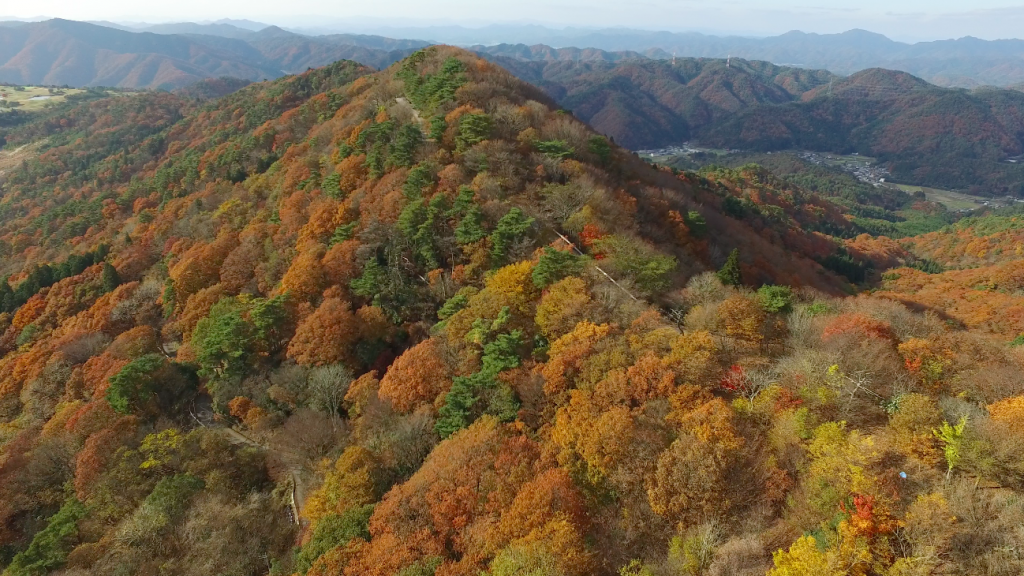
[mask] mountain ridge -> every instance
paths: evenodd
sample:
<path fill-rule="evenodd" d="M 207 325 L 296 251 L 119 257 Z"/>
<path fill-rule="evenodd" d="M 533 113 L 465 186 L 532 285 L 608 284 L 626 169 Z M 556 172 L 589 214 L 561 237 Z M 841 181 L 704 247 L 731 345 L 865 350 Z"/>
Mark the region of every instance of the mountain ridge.
<path fill-rule="evenodd" d="M 169 25 L 155 29 L 175 34 L 125 30 L 72 21 L 56 19 L 0 29 L 0 82 L 49 85 L 106 86 L 125 88 L 174 89 L 208 78 L 229 76 L 251 81 L 274 78 L 343 59 L 353 59 L 377 68 L 385 67 L 426 43 L 368 36 L 348 35 L 311 39 L 273 26 L 252 32 L 226 24 L 206 25 Z M 221 35 L 198 34 L 194 32 L 217 32 Z"/>
<path fill-rule="evenodd" d="M 0 80 L 23 84 L 138 87 L 175 87 L 193 82 L 204 77 L 228 75 L 254 80 L 279 76 L 279 71 L 239 61 L 230 54 L 194 43 L 184 37 L 128 32 L 65 20 L 53 20 L 2 30 L 0 45 Z"/>
<path fill-rule="evenodd" d="M 428 576 L 680 574 L 695 566 L 710 575 L 782 575 L 795 566 L 839 573 L 852 564 L 890 575 L 930 567 L 995 576 L 1024 569 L 1013 550 L 1021 545 L 1023 359 L 1009 332 L 1024 327 L 1024 275 L 1018 259 L 997 271 L 951 271 L 917 260 L 892 239 L 866 236 L 842 204 L 800 188 L 756 165 L 689 172 L 651 166 L 560 109 L 546 93 L 469 51 L 436 45 L 379 72 L 346 60 L 205 101 L 160 91 L 117 95 L 50 110 L 4 133 L 17 152 L 0 181 L 0 563 L 6 576 L 41 574 Z M 1009 219 L 974 223 L 980 235 L 1020 227 Z M 891 206 L 939 210 L 906 194 Z M 887 283 L 883 296 L 852 293 L 879 280 Z M 717 69 L 705 91 L 742 72 Z M 975 283 L 971 290 L 941 290 L 957 281 Z M 854 192 L 867 203 L 885 190 Z M 984 307 L 985 292 L 1003 308 Z M 900 303 L 916 287 L 918 302 Z"/>

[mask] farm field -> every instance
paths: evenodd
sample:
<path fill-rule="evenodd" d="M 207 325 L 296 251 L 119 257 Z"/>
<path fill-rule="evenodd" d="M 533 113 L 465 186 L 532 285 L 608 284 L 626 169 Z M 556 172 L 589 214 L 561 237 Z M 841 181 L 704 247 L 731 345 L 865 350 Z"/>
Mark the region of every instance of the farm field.
<path fill-rule="evenodd" d="M 971 210 L 993 203 L 992 199 L 975 196 L 953 191 L 935 188 L 901 184 L 894 184 L 903 191 L 912 193 L 920 191 L 924 192 L 928 200 L 938 202 L 944 205 L 949 209 L 954 211 Z"/>
<path fill-rule="evenodd" d="M 31 86 L 18 87 L 10 86 L 0 86 L 0 110 L 15 108 L 26 111 L 35 111 L 43 109 L 48 104 L 56 104 L 64 101 L 68 95 L 78 94 L 84 91 L 80 89 L 53 89 L 45 87 Z M 14 107 L 10 105 L 16 103 Z"/>

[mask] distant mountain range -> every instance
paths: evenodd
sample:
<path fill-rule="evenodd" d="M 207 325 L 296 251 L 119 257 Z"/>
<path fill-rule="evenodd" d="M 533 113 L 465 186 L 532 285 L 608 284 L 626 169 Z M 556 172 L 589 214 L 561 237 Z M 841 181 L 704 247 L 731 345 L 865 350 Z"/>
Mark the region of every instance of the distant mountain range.
<path fill-rule="evenodd" d="M 386 66 L 428 43 L 357 35 L 337 35 L 312 38 L 271 26 L 256 32 L 228 24 L 179 24 L 154 27 L 169 33 L 136 32 L 88 23 L 56 19 L 43 22 L 27 23 L 0 27 L 0 83 L 175 89 L 207 78 L 224 76 L 254 81 L 275 78 L 342 59 L 349 59 L 377 68 Z"/>
<path fill-rule="evenodd" d="M 223 20 L 211 23 L 121 24 L 106 22 L 87 23 L 53 20 L 42 22 L 0 22 L 0 80 L 10 81 L 11 67 L 23 78 L 47 78 L 48 71 L 40 70 L 49 60 L 61 60 L 80 69 L 74 79 L 77 84 L 90 68 L 95 68 L 95 82 L 118 81 L 122 87 L 176 87 L 185 82 L 221 72 L 254 80 L 294 72 L 346 57 L 377 68 L 387 65 L 414 49 L 438 42 L 469 46 L 478 51 L 526 60 L 576 59 L 670 59 L 674 57 L 719 58 L 733 57 L 771 62 L 781 66 L 828 70 L 842 76 L 877 67 L 908 72 L 939 86 L 971 88 L 986 85 L 1005 87 L 1024 85 L 1024 40 L 987 41 L 969 37 L 912 44 L 897 42 L 879 34 L 856 29 L 840 34 L 811 34 L 796 31 L 773 37 L 759 38 L 619 29 L 552 29 L 541 26 L 498 25 L 475 29 L 456 26 L 380 29 L 390 36 L 332 33 L 330 27 L 307 34 L 244 20 Z M 144 34 L 186 37 L 173 40 L 146 38 Z M 132 40 L 108 30 L 144 35 Z M 33 46 L 45 37 L 47 48 Z M 33 45 L 26 55 L 20 53 L 27 43 Z M 67 72 L 58 72 L 53 78 L 67 77 Z"/>
<path fill-rule="evenodd" d="M 985 85 L 1006 86 L 1024 81 L 1024 40 L 1004 40 L 988 41 L 971 37 L 911 44 L 892 40 L 882 35 L 862 30 L 852 30 L 838 34 L 817 34 L 794 31 L 778 36 L 763 38 L 707 35 L 695 32 L 672 33 L 630 29 L 596 29 L 568 28 L 560 30 L 534 25 L 495 25 L 476 29 L 453 26 L 414 28 L 369 28 L 376 33 L 398 37 L 428 38 L 434 41 L 462 45 L 493 45 L 504 43 L 542 44 L 555 47 L 583 47 L 615 52 L 631 51 L 655 58 L 689 57 L 726 58 L 730 56 L 814 69 L 825 69 L 837 74 L 848 75 L 865 69 L 878 67 L 908 72 L 938 85 L 966 87 Z"/>
<path fill-rule="evenodd" d="M 1024 84 L 1024 41 L 1015 39 L 988 41 L 970 37 L 910 44 L 891 40 L 885 36 L 862 30 L 852 30 L 838 34 L 817 34 L 794 31 L 778 36 L 764 38 L 707 35 L 695 32 L 661 32 L 621 28 L 609 29 L 564 28 L 554 29 L 536 25 L 494 25 L 478 28 L 454 26 L 402 27 L 367 27 L 354 24 L 343 30 L 329 25 L 316 29 L 290 29 L 294 41 L 305 37 L 308 46 L 295 48 L 295 52 L 310 54 L 307 58 L 296 58 L 293 62 L 311 62 L 336 53 L 331 47 L 339 44 L 385 51 L 407 50 L 437 43 L 488 48 L 503 44 L 552 47 L 559 49 L 576 47 L 631 57 L 669 59 L 673 57 L 722 58 L 734 57 L 772 62 L 776 65 L 828 70 L 838 75 L 848 75 L 870 68 L 883 68 L 908 72 L 939 86 L 971 88 L 986 85 L 1005 87 Z M 261 42 L 259 34 L 269 27 L 278 39 L 273 49 L 281 50 L 283 29 L 247 20 L 221 20 L 213 23 L 123 24 L 99 21 L 94 24 L 129 32 L 146 32 L 164 35 L 197 35 L 228 38 L 253 43 Z M 359 62 L 373 66 L 370 61 L 387 62 L 393 59 L 384 55 L 350 52 L 368 60 Z M 30 28 L 42 23 L 0 22 L 0 28 Z M 376 35 L 340 33 L 354 30 L 370 32 Z M 413 38 L 417 40 L 395 40 L 391 38 Z M 270 57 L 271 66 L 277 63 Z"/>

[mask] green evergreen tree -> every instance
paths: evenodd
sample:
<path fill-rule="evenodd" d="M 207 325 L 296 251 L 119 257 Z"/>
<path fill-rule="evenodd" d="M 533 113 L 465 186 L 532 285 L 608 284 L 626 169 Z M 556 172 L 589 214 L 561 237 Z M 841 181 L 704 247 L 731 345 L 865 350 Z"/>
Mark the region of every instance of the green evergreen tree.
<path fill-rule="evenodd" d="M 722 268 L 718 271 L 717 275 L 722 284 L 729 286 L 738 286 L 742 284 L 742 278 L 739 259 L 739 252 L 738 248 L 731 252 Z"/>
<path fill-rule="evenodd" d="M 371 539 L 368 527 L 369 520 L 375 506 L 371 504 L 364 506 L 352 507 L 340 514 L 330 514 L 322 518 L 317 522 L 307 543 L 295 555 L 295 565 L 300 574 L 305 574 L 319 557 L 332 549 L 343 546 L 353 539 L 360 538 L 367 541 Z"/>
<path fill-rule="evenodd" d="M 323 179 L 321 186 L 322 191 L 328 196 L 335 199 L 339 199 L 343 196 L 340 187 L 340 181 L 341 177 L 340 173 L 332 173 Z"/>
<path fill-rule="evenodd" d="M 191 500 L 194 496 L 205 488 L 206 482 L 200 478 L 187 474 L 175 474 L 177 475 L 163 477 L 156 485 L 140 506 L 140 512 L 154 519 L 159 519 L 160 524 L 167 526 L 180 520 L 188 509 Z"/>
<path fill-rule="evenodd" d="M 248 371 L 255 338 L 252 328 L 243 317 L 243 308 L 235 298 L 224 298 L 214 305 L 207 317 L 198 322 L 192 336 L 191 342 L 196 351 L 196 356 L 200 366 L 199 375 L 212 379 L 208 387 L 215 393 L 216 383 L 226 380 L 239 379 Z"/>
<path fill-rule="evenodd" d="M 427 163 L 420 163 L 411 169 L 403 187 L 403 192 L 408 200 L 414 200 L 422 197 L 425 189 L 433 184 L 435 171 L 433 166 Z"/>
<path fill-rule="evenodd" d="M 417 198 L 407 204 L 400 214 L 397 223 L 398 227 L 407 238 L 411 240 L 417 234 L 419 227 L 426 217 L 426 202 L 421 198 Z"/>
<path fill-rule="evenodd" d="M 408 167 L 413 165 L 416 150 L 423 139 L 422 132 L 418 126 L 414 124 L 405 124 L 398 129 L 391 147 L 390 154 L 386 163 L 388 167 Z"/>
<path fill-rule="evenodd" d="M 550 246 L 545 249 L 532 273 L 533 282 L 539 288 L 544 288 L 568 276 L 580 274 L 583 270 L 583 258 L 568 251 L 556 250 Z"/>
<path fill-rule="evenodd" d="M 511 318 L 507 306 L 493 322 L 480 318 L 474 324 L 474 328 L 467 336 L 468 341 L 479 343 L 488 340 L 483 346 L 480 371 L 467 376 L 455 377 L 451 388 L 445 398 L 445 404 L 438 410 L 438 418 L 435 424 L 435 431 L 444 438 L 470 425 L 476 417 L 484 413 L 491 414 L 503 421 L 509 421 L 515 418 L 520 405 L 513 390 L 497 380 L 498 373 L 517 367 L 521 364 L 520 350 L 523 346 L 523 336 L 520 330 L 499 334 L 492 337 L 495 331 L 500 330 Z"/>
<path fill-rule="evenodd" d="M 493 127 L 493 122 L 488 114 L 467 114 L 461 117 L 459 127 L 459 133 L 456 139 L 456 147 L 457 151 L 461 152 L 488 138 Z"/>
<path fill-rule="evenodd" d="M 15 309 L 14 298 L 14 293 L 9 284 L 7 279 L 0 281 L 0 312 L 11 312 Z"/>
<path fill-rule="evenodd" d="M 101 277 L 101 281 L 104 292 L 110 292 L 117 288 L 122 282 L 120 277 L 115 267 L 108 262 L 104 262 Z"/>
<path fill-rule="evenodd" d="M 351 239 L 355 229 L 358 225 L 358 221 L 354 221 L 347 224 L 339 225 L 335 230 L 329 242 L 329 246 L 332 246 L 341 242 Z"/>
<path fill-rule="evenodd" d="M 47 526 L 35 534 L 28 548 L 16 555 L 4 573 L 5 576 L 36 576 L 48 573 L 63 566 L 78 537 L 78 521 L 86 515 L 85 505 L 73 498 L 64 503 L 58 512 L 49 518 Z"/>
<path fill-rule="evenodd" d="M 429 138 L 433 140 L 437 140 L 442 139 L 447 128 L 447 124 L 442 116 L 436 116 L 430 119 L 430 129 Z"/>
<path fill-rule="evenodd" d="M 455 237 L 457 242 L 464 245 L 476 242 L 488 235 L 483 227 L 483 214 L 477 205 L 471 205 L 455 230 Z"/>
<path fill-rule="evenodd" d="M 164 288 L 161 299 L 162 303 L 164 317 L 168 318 L 173 314 L 176 307 L 176 293 L 174 287 L 174 282 L 170 277 L 165 280 Z"/>
<path fill-rule="evenodd" d="M 420 264 L 428 270 L 439 268 L 439 263 L 435 243 L 440 232 L 439 228 L 444 215 L 448 210 L 446 197 L 442 194 L 436 194 L 428 204 L 421 198 L 412 201 L 405 207 L 399 217 L 398 226 L 412 246 L 415 255 Z"/>
<path fill-rule="evenodd" d="M 154 373 L 164 367 L 166 361 L 160 354 L 148 354 L 135 359 L 127 364 L 116 374 L 109 379 L 109 387 L 106 394 L 107 401 L 114 410 L 122 414 L 128 414 L 143 401 L 154 392 Z"/>
<path fill-rule="evenodd" d="M 569 145 L 565 140 L 552 140 L 550 141 L 538 141 L 534 143 L 534 147 L 541 153 L 549 157 L 561 160 L 570 157 L 575 153 L 575 149 Z"/>
<path fill-rule="evenodd" d="M 707 232 L 707 226 L 706 221 L 702 215 L 697 211 L 689 211 L 685 218 L 685 222 L 689 229 L 692 236 L 696 238 L 703 238 Z"/>
<path fill-rule="evenodd" d="M 764 285 L 757 292 L 758 298 L 762 308 L 767 312 L 771 313 L 788 312 L 792 306 L 792 290 L 786 286 Z"/>
<path fill-rule="evenodd" d="M 446 215 L 448 218 L 454 218 L 465 215 L 474 204 L 475 192 L 471 187 L 462 184 L 459 189 L 451 208 Z"/>
<path fill-rule="evenodd" d="M 478 400 L 476 391 L 489 383 L 489 379 L 481 371 L 468 376 L 458 376 L 453 379 L 453 383 L 445 398 L 445 403 L 439 410 L 435 430 L 442 438 L 446 438 L 469 425 L 471 412 Z"/>
<path fill-rule="evenodd" d="M 350 283 L 350 287 L 353 293 L 364 298 L 374 298 L 382 290 L 385 283 L 387 274 L 383 266 L 378 262 L 377 258 L 371 258 L 364 266 L 362 273 L 358 278 L 353 279 Z"/>
<path fill-rule="evenodd" d="M 534 223 L 534 219 L 525 215 L 519 208 L 513 208 L 503 217 L 499 220 L 491 236 L 492 246 L 492 263 L 496 266 L 504 265 L 508 257 L 508 251 L 514 242 L 526 235 Z"/>
<path fill-rule="evenodd" d="M 609 163 L 612 153 L 612 147 L 606 138 L 602 136 L 592 136 L 588 142 L 588 151 L 598 157 L 600 163 L 605 165 Z"/>
<path fill-rule="evenodd" d="M 413 238 L 414 245 L 416 246 L 418 259 L 429 270 L 437 269 L 440 265 L 436 241 L 442 234 L 445 222 L 444 215 L 448 210 L 447 199 L 444 194 L 435 194 L 428 204 L 423 222 L 419 226 Z"/>
<path fill-rule="evenodd" d="M 437 315 L 440 320 L 446 320 L 459 311 L 463 309 L 468 305 L 470 297 L 479 291 L 476 287 L 468 286 L 461 289 L 444 303 L 438 311 Z"/>

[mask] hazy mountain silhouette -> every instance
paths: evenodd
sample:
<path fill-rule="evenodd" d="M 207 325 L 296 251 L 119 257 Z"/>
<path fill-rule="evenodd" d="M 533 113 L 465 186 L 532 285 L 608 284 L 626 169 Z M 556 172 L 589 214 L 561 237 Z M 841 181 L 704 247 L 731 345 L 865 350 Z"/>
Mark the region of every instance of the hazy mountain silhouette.
<path fill-rule="evenodd" d="M 14 23 L 0 28 L 0 82 L 29 84 L 171 89 L 188 85 L 205 78 L 230 77 L 254 81 L 273 78 L 344 59 L 353 60 L 376 68 L 385 67 L 427 43 L 357 35 L 340 35 L 312 38 L 271 26 L 256 32 L 227 23 L 202 24 L 184 23 L 153 26 L 145 33 L 88 23 L 54 19 L 35 23 Z"/>

